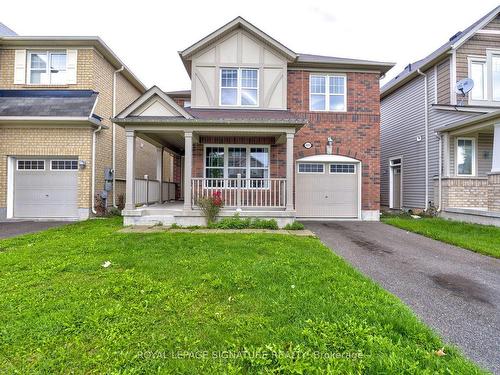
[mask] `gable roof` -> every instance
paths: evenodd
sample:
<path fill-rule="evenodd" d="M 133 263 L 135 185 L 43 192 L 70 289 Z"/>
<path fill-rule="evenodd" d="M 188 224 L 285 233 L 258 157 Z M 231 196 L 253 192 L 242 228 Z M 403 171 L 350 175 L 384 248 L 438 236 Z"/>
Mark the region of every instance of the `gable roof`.
<path fill-rule="evenodd" d="M 258 40 L 282 54 L 287 60 L 290 66 L 299 67 L 334 68 L 359 69 L 366 70 L 375 70 L 384 74 L 396 64 L 389 62 L 381 62 L 365 60 L 306 54 L 302 54 L 296 53 L 243 18 L 239 16 L 184 50 L 179 52 L 181 59 L 189 75 L 191 75 L 191 57 L 216 41 L 221 39 L 228 34 L 239 28 L 245 30 Z"/>
<path fill-rule="evenodd" d="M 179 115 L 177 116 L 187 119 L 191 119 L 192 117 L 185 109 L 180 106 L 171 98 L 157 86 L 153 86 L 118 114 L 115 118 L 122 119 L 127 117 L 130 115 L 142 105 L 148 101 L 151 97 L 157 96 L 171 109 Z"/>
<path fill-rule="evenodd" d="M 14 36 L 18 34 L 4 24 L 0 22 L 0 37 L 3 36 Z"/>
<path fill-rule="evenodd" d="M 288 60 L 293 60 L 297 57 L 296 53 L 249 22 L 240 16 L 239 16 L 234 19 L 213 32 L 179 53 L 182 59 L 187 59 L 194 55 L 194 54 L 215 41 L 220 39 L 229 33 L 239 28 L 242 28 L 258 39 L 280 51 Z"/>
<path fill-rule="evenodd" d="M 495 18 L 500 12 L 500 6 L 497 7 L 472 24 L 463 31 L 458 32 L 454 35 L 444 44 L 430 54 L 422 59 L 407 65 L 403 71 L 384 85 L 381 89 L 381 98 L 386 96 L 414 78 L 418 75 L 417 69 L 424 70 L 432 66 L 444 58 L 449 51 L 457 48 L 469 39 L 479 30 Z"/>

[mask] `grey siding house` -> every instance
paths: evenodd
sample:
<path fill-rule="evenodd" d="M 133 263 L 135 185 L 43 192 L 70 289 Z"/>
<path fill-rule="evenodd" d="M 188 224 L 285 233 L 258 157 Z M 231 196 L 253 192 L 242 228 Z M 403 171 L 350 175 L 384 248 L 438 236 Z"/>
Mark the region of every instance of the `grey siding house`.
<path fill-rule="evenodd" d="M 426 210 L 435 207 L 441 216 L 467 221 L 500 225 L 500 5 L 460 33 L 454 34 L 446 43 L 426 57 L 409 65 L 393 79 L 381 88 L 381 206 L 394 209 Z M 474 83 L 473 89 L 465 94 L 457 93 L 456 83 L 470 77 Z"/>

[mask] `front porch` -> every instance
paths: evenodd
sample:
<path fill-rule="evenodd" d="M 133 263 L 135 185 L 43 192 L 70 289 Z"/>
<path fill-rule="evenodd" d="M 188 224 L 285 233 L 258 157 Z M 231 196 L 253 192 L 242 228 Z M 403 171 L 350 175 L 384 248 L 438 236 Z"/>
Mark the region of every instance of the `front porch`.
<path fill-rule="evenodd" d="M 434 179 L 434 201 L 438 203 L 438 207 L 441 216 L 452 219 L 483 224 L 500 226 L 500 134 L 499 111 L 494 113 L 480 116 L 455 124 L 440 129 L 442 152 L 442 160 L 440 157 L 440 168 L 442 173 Z"/>
<path fill-rule="evenodd" d="M 128 118 L 117 122 L 125 128 L 127 140 L 126 206 L 122 213 L 125 225 L 179 225 L 186 226 L 207 224 L 197 203 L 199 199 L 220 192 L 224 205 L 219 217 L 232 216 L 237 213 L 242 217 L 275 219 L 281 228 L 295 220 L 293 189 L 293 178 L 294 170 L 293 149 L 294 135 L 299 124 L 289 120 L 275 120 L 271 122 L 230 123 L 179 119 Z M 135 144 L 138 137 L 158 147 L 156 160 L 150 161 L 156 164 L 157 175 L 155 180 L 145 181 L 135 174 Z M 174 182 L 159 188 L 159 183 L 162 179 L 162 164 L 164 151 L 173 156 Z M 148 196 L 144 198 L 145 190 Z"/>

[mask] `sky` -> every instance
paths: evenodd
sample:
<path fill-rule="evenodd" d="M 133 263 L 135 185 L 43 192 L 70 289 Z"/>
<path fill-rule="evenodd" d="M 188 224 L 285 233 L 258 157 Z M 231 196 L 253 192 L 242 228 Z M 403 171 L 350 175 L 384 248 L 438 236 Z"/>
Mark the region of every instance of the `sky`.
<path fill-rule="evenodd" d="M 498 5 L 498 0 L 422 0 L 418 2 L 385 0 L 359 1 L 317 0 L 289 1 L 257 0 L 250 2 L 206 0 L 162 1 L 144 0 L 140 1 L 88 0 L 76 2 L 72 5 L 70 0 L 51 0 L 49 5 L 38 0 L 9 1 L 3 0 L 0 9 L 0 21 L 21 35 L 50 35 L 79 36 L 98 35 L 107 44 L 147 87 L 155 85 L 166 91 L 190 89 L 190 81 L 177 52 L 184 49 L 236 17 L 241 16 L 291 49 L 295 52 L 393 62 L 398 64 L 386 76 L 382 83 L 394 76 L 409 63 L 422 58 L 444 43 L 456 32 L 465 28 Z"/>

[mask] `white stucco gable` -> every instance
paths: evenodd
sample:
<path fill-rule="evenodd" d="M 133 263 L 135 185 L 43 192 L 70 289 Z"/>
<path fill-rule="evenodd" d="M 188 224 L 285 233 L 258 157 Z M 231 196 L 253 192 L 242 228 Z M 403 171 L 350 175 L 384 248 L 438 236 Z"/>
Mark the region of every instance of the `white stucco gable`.
<path fill-rule="evenodd" d="M 136 117 L 149 117 L 153 116 L 176 117 L 183 117 L 190 120 L 192 116 L 167 95 L 160 89 L 156 86 L 153 86 L 116 116 L 118 118 L 126 118 L 131 116 Z"/>

